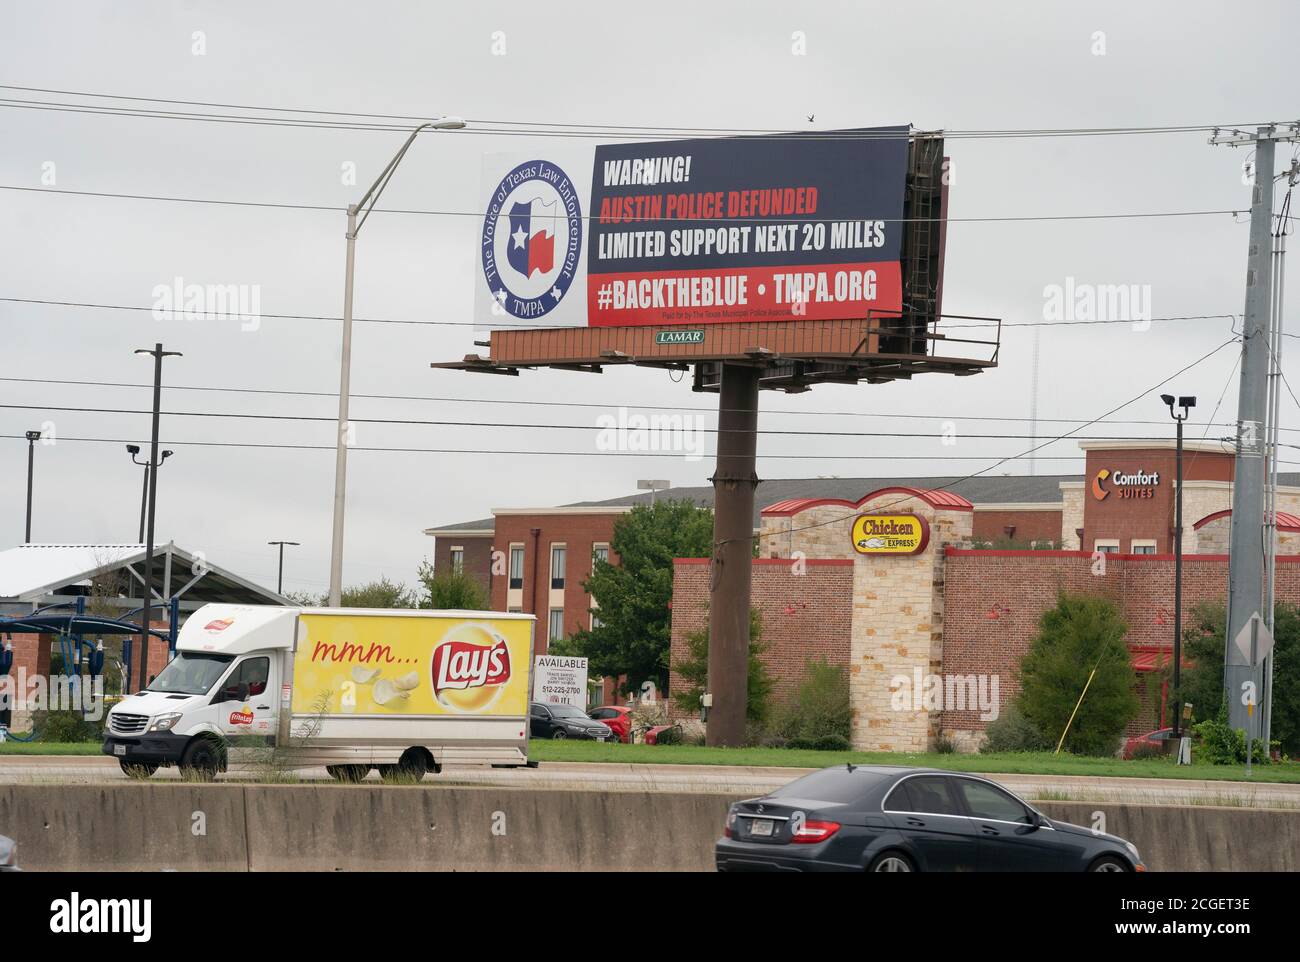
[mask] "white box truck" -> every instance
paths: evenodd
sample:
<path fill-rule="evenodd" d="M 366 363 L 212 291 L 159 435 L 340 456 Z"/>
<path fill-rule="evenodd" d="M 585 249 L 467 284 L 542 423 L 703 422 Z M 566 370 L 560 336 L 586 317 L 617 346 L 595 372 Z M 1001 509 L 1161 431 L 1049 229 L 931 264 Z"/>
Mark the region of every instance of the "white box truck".
<path fill-rule="evenodd" d="M 309 608 L 208 604 L 193 612 L 179 632 L 174 657 L 145 689 L 122 700 L 109 712 L 103 752 L 117 758 L 128 775 L 147 778 L 161 766 L 177 765 L 193 777 L 210 778 L 230 765 L 267 758 L 283 769 L 325 766 L 337 780 L 357 781 L 375 767 L 384 776 L 420 777 L 448 763 L 526 765 L 535 616 L 512 613 L 402 609 Z"/>

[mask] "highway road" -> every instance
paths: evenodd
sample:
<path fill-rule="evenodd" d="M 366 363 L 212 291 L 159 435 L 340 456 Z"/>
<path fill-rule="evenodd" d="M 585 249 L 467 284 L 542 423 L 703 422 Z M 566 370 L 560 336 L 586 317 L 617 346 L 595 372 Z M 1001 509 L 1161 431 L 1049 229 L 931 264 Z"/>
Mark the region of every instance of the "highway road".
<path fill-rule="evenodd" d="M 550 763 L 529 769 L 449 768 L 424 780 L 430 785 L 445 784 L 635 792 L 711 792 L 741 795 L 761 795 L 813 769 L 728 766 L 619 764 L 615 763 Z M 1063 801 L 1109 801 L 1145 804 L 1192 805 L 1300 809 L 1300 785 L 1192 780 L 993 774 L 987 776 L 1026 798 Z M 13 756 L 0 756 L 0 783 L 95 783 L 127 781 L 114 759 L 100 756 Z M 251 769 L 222 775 L 221 780 L 256 780 L 260 773 Z M 321 780 L 330 778 L 323 768 L 298 771 L 300 779 Z M 179 779 L 176 769 L 160 769 L 153 780 Z"/>

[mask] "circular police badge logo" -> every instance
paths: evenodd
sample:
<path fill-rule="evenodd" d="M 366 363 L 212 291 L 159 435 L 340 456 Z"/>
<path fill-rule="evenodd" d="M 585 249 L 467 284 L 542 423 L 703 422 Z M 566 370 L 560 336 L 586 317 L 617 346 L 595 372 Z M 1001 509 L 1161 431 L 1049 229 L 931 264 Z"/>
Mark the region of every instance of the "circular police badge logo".
<path fill-rule="evenodd" d="M 495 301 L 494 313 L 506 313 L 524 320 L 540 318 L 555 308 L 564 298 L 578 268 L 582 239 L 582 213 L 577 189 L 564 171 L 545 160 L 530 160 L 514 168 L 501 181 L 489 199 L 481 240 L 484 276 Z"/>

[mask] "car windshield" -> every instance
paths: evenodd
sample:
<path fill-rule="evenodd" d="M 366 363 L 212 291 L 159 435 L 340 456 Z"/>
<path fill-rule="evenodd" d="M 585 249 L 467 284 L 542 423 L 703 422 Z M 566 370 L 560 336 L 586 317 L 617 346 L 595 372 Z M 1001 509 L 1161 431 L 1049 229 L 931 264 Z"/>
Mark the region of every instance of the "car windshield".
<path fill-rule="evenodd" d="M 233 659 L 231 655 L 223 655 L 180 652 L 146 688 L 151 692 L 197 695 L 206 694 L 219 679 Z"/>
<path fill-rule="evenodd" d="M 565 718 L 577 718 L 585 720 L 587 716 L 579 709 L 573 706 L 559 704 L 547 705 L 554 717 Z"/>
<path fill-rule="evenodd" d="M 849 803 L 858 801 L 882 781 L 885 776 L 859 769 L 850 770 L 846 767 L 837 767 L 812 773 L 796 780 L 770 793 L 773 798 L 794 798 L 804 800 L 816 800 L 831 803 Z"/>

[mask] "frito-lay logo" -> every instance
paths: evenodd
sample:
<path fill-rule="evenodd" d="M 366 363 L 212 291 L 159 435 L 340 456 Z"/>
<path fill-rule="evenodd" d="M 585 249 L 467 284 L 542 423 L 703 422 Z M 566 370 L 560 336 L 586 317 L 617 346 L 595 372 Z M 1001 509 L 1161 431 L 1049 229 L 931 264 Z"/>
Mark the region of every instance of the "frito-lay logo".
<path fill-rule="evenodd" d="M 239 711 L 235 711 L 231 713 L 229 720 L 231 725 L 251 725 L 255 719 L 249 705 L 245 704 Z"/>
<path fill-rule="evenodd" d="M 472 634 L 482 636 L 491 643 L 482 644 L 450 637 L 439 644 L 434 650 L 431 662 L 433 692 L 441 705 L 456 711 L 469 712 L 482 711 L 495 701 L 512 675 L 509 651 L 504 639 L 494 637 L 481 629 L 473 628 Z M 455 634 L 463 634 L 472 626 L 462 626 Z"/>
<path fill-rule="evenodd" d="M 204 630 L 210 633 L 219 633 L 229 627 L 233 622 L 234 618 L 226 618 L 224 619 L 215 619 L 206 624 Z"/>

